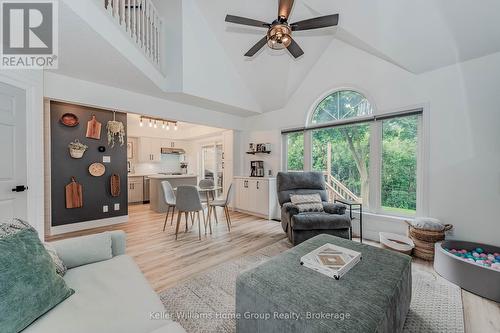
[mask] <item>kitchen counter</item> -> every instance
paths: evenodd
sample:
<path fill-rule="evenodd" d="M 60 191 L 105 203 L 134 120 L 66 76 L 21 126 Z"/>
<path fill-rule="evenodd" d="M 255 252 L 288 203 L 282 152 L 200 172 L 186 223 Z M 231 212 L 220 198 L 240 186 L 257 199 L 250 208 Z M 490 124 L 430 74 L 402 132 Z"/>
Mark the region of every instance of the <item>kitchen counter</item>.
<path fill-rule="evenodd" d="M 176 179 L 198 177 L 197 175 L 193 174 L 172 175 L 171 175 L 156 174 L 148 175 L 148 177 L 151 179 Z"/>
<path fill-rule="evenodd" d="M 128 173 L 128 177 L 130 178 L 135 177 L 144 177 L 154 175 L 151 173 Z"/>
<path fill-rule="evenodd" d="M 149 176 L 150 182 L 150 208 L 158 213 L 166 213 L 167 207 L 164 198 L 163 190 L 161 184 L 162 181 L 168 180 L 173 189 L 179 186 L 187 185 L 191 185 L 196 186 L 198 183 L 198 176 L 193 174 L 179 175 L 165 175 L 155 174 Z"/>

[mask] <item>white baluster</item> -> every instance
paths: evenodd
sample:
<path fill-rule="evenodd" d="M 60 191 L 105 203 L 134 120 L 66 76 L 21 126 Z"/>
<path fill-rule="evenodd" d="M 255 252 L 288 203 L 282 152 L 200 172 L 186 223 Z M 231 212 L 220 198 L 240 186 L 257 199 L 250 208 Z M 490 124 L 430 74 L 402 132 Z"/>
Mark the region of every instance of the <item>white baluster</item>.
<path fill-rule="evenodd" d="M 145 7 L 144 8 L 144 25 L 142 26 L 144 30 L 144 50 L 148 55 L 149 51 L 149 1 L 147 1 L 145 0 L 144 3 Z"/>
<path fill-rule="evenodd" d="M 120 14 L 120 25 L 124 25 L 125 23 L 125 4 L 126 0 L 120 0 L 120 9 L 121 13 Z"/>
<path fill-rule="evenodd" d="M 141 34 L 141 26 L 140 22 L 141 14 L 141 1 L 139 0 L 134 0 L 135 2 L 135 8 L 134 12 L 135 20 L 135 41 L 138 42 Z"/>
<path fill-rule="evenodd" d="M 127 8 L 128 15 L 126 15 L 126 30 L 130 35 L 131 23 L 130 19 L 131 11 L 131 0 L 126 0 L 128 5 Z"/>
<path fill-rule="evenodd" d="M 163 24 L 161 19 L 159 19 L 159 25 L 158 30 L 159 42 L 158 57 L 157 61 L 159 65 L 160 63 L 162 54 L 162 50 L 161 46 L 165 44 L 162 43 L 165 41 L 160 40 L 162 35 Z"/>

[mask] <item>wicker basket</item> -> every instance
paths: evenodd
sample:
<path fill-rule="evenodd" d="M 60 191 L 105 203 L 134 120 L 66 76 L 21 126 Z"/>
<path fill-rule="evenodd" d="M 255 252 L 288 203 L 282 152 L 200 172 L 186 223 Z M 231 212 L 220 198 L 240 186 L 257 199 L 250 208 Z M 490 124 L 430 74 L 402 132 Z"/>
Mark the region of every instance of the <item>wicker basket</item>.
<path fill-rule="evenodd" d="M 430 251 L 416 247 L 413 250 L 413 256 L 428 261 L 433 261 L 434 259 L 434 250 Z"/>
<path fill-rule="evenodd" d="M 435 243 L 441 241 L 445 239 L 445 232 L 452 229 L 454 225 L 448 224 L 445 225 L 443 230 L 439 231 L 431 230 L 419 229 L 415 228 L 407 221 L 409 225 L 408 232 L 409 236 L 413 241 L 415 243 L 415 247 L 413 251 L 413 255 L 418 258 L 428 261 L 434 260 L 434 255 L 435 249 L 434 247 Z"/>
<path fill-rule="evenodd" d="M 410 225 L 409 228 L 409 233 L 410 237 L 416 239 L 427 242 L 436 242 L 441 241 L 445 239 L 445 232 L 452 229 L 453 225 L 449 224 L 446 224 L 444 229 L 441 231 L 427 230 L 417 229 Z"/>
<path fill-rule="evenodd" d="M 83 156 L 86 150 L 77 149 L 69 148 L 70 156 L 75 159 L 81 159 Z"/>

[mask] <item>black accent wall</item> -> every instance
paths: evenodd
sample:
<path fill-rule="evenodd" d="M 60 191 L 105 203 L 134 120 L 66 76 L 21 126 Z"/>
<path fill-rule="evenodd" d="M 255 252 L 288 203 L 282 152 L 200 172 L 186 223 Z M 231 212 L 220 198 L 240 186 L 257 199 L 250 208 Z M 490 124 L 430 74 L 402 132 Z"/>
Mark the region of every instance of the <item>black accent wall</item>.
<path fill-rule="evenodd" d="M 57 102 L 51 102 L 50 117 L 51 139 L 51 198 L 52 226 L 56 226 L 128 215 L 128 202 L 126 137 L 123 147 L 116 139 L 113 149 L 108 144 L 106 125 L 108 121 L 113 120 L 113 112 L 106 110 Z M 67 209 L 65 199 L 65 186 L 70 183 L 72 175 L 76 177 L 77 182 L 83 185 L 83 208 Z M 86 138 L 87 123 L 93 114 L 102 125 L 100 140 Z M 68 144 L 76 139 L 89 147 L 81 159 L 75 159 L 70 156 Z M 112 197 L 110 191 L 110 178 L 111 174 L 118 174 L 120 178 L 121 191 L 119 197 Z M 67 127 L 60 123 L 61 116 L 66 113 L 74 113 L 79 119 L 79 124 L 75 127 Z M 94 162 L 99 162 L 105 165 L 106 171 L 102 177 L 95 177 L 89 174 L 88 167 Z M 116 121 L 122 121 L 127 131 L 127 117 L 125 113 L 116 112 Z M 103 163 L 103 156 L 110 156 L 112 163 Z M 97 150 L 100 145 L 106 147 L 106 151 L 102 153 Z M 119 203 L 121 208 L 117 211 L 113 210 L 115 203 Z M 108 213 L 103 212 L 103 205 L 108 205 Z"/>

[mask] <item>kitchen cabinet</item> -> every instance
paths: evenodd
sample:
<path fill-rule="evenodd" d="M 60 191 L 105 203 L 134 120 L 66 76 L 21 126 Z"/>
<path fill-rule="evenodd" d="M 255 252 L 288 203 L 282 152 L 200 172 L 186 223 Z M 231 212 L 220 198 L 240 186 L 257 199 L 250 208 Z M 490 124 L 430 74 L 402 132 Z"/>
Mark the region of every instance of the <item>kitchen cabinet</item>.
<path fill-rule="evenodd" d="M 161 149 L 163 146 L 163 140 L 158 138 L 140 137 L 138 139 L 138 148 L 139 162 L 161 162 Z"/>
<path fill-rule="evenodd" d="M 234 177 L 235 195 L 235 199 L 234 208 L 238 211 L 261 217 L 268 219 L 275 219 L 279 216 L 278 209 L 278 205 L 276 187 L 276 178 L 265 178 L 243 177 Z"/>
<path fill-rule="evenodd" d="M 128 180 L 128 202 L 131 203 L 142 203 L 144 198 L 143 197 L 144 188 L 143 187 L 144 178 L 142 177 L 129 177 Z"/>
<path fill-rule="evenodd" d="M 138 148 L 139 162 L 159 162 L 161 159 L 161 139 L 152 138 L 146 137 L 138 137 L 138 143 L 139 147 Z"/>

